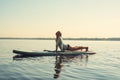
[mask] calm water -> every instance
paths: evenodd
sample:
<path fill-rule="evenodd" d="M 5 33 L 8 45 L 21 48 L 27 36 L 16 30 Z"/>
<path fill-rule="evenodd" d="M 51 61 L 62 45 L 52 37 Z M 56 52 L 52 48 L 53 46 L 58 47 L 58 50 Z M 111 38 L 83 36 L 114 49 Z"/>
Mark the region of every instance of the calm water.
<path fill-rule="evenodd" d="M 24 50 L 41 51 L 45 49 L 54 50 L 55 46 L 54 47 L 55 42 L 52 40 L 0 40 L 0 80 L 116 80 L 120 80 L 120 75 L 119 77 L 120 71 L 120 41 L 74 41 L 66 40 L 65 43 L 68 43 L 74 46 L 79 45 L 85 46 L 89 46 L 89 47 L 91 51 L 94 51 L 98 54 L 92 55 L 88 55 L 88 59 L 84 54 L 83 56 L 69 57 L 57 57 L 57 61 L 56 62 L 56 57 L 35 57 L 21 58 L 17 58 L 13 59 L 14 56 L 16 55 L 12 53 L 12 51 L 13 49 Z"/>

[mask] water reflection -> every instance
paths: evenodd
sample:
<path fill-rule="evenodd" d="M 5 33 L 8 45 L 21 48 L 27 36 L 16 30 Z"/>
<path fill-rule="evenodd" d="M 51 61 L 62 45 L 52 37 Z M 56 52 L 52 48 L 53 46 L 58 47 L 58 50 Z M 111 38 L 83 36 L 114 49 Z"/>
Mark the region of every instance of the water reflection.
<path fill-rule="evenodd" d="M 13 55 L 13 60 L 19 61 L 17 60 L 23 60 L 25 58 L 29 58 L 29 56 L 19 55 L 15 55 L 14 57 Z"/>
<path fill-rule="evenodd" d="M 58 55 L 56 57 L 55 66 L 55 70 L 54 79 L 57 79 L 58 78 L 61 71 L 62 65 L 62 56 Z"/>
<path fill-rule="evenodd" d="M 88 55 L 84 55 L 74 56 L 66 56 L 56 55 L 55 62 L 55 67 L 54 71 L 55 69 L 55 74 L 53 76 L 54 79 L 60 78 L 59 77 L 62 70 L 63 65 L 64 66 L 63 62 L 74 62 L 76 58 L 77 59 L 80 59 L 81 62 L 84 58 L 86 64 L 87 66 L 88 60 Z"/>
<path fill-rule="evenodd" d="M 60 76 L 60 74 L 62 71 L 63 66 L 67 66 L 65 65 L 68 64 L 67 67 L 71 66 L 71 64 L 75 64 L 74 65 L 76 64 L 78 66 L 87 66 L 89 59 L 90 55 L 86 54 L 82 54 L 78 56 L 64 56 L 57 54 L 59 55 L 57 55 L 53 58 L 55 58 L 55 64 L 54 71 L 55 71 L 53 75 L 54 80 L 55 79 L 58 79 Z M 33 57 L 29 58 L 31 57 L 20 55 L 15 55 L 14 57 L 13 55 L 13 60 L 19 61 L 20 60 L 27 60 L 25 59 L 29 60 L 32 59 L 33 60 L 36 60 L 36 57 L 35 56 L 34 59 L 33 58 Z M 39 57 L 37 60 L 39 61 L 40 59 Z M 45 56 L 44 59 L 45 60 L 46 60 Z"/>

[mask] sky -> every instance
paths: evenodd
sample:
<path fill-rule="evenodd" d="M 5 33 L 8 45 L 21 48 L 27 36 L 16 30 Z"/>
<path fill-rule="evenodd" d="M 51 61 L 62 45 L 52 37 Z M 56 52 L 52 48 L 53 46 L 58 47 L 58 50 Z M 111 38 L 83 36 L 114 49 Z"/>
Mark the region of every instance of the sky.
<path fill-rule="evenodd" d="M 62 32 L 62 36 L 66 38 L 101 38 L 116 37 L 120 37 L 120 0 L 0 0 L 0 37 L 24 37 L 28 38 L 28 37 L 32 38 L 41 37 L 55 37 L 55 35 L 56 31 L 60 31 Z"/>

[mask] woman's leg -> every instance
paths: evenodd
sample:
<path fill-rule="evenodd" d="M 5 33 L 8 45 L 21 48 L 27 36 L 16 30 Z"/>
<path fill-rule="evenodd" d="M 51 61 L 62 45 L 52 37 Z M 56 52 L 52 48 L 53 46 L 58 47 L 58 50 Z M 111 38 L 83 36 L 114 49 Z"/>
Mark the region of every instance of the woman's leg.
<path fill-rule="evenodd" d="M 73 51 L 77 50 L 81 50 L 82 52 L 82 49 L 86 49 L 86 51 L 88 51 L 88 47 L 77 46 L 73 47 L 72 48 L 70 45 L 69 50 Z"/>

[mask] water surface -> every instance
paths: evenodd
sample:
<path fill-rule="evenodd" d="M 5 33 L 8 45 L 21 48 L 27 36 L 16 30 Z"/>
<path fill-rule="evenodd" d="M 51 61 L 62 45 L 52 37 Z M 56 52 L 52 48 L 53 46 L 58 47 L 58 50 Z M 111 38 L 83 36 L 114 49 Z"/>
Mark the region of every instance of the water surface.
<path fill-rule="evenodd" d="M 63 41 L 67 44 L 69 43 L 69 44 L 74 46 L 78 45 L 83 46 L 87 46 L 89 47 L 91 51 L 94 51 L 98 54 L 92 55 L 88 55 L 88 59 L 86 56 L 87 55 L 72 57 L 58 57 L 56 62 L 56 58 L 55 56 L 51 57 L 36 57 L 18 58 L 14 59 L 12 58 L 16 55 L 12 53 L 13 48 L 14 49 L 23 50 L 38 51 L 42 51 L 45 49 L 54 50 L 55 48 L 55 41 L 51 40 L 12 40 L 6 39 L 4 40 L 0 40 L 0 80 L 54 80 L 54 77 L 58 76 L 57 77 L 56 79 L 61 80 L 120 80 L 120 75 L 119 77 L 120 69 L 120 41 L 83 41 L 75 40 L 69 41 L 71 40 L 67 40 Z"/>

